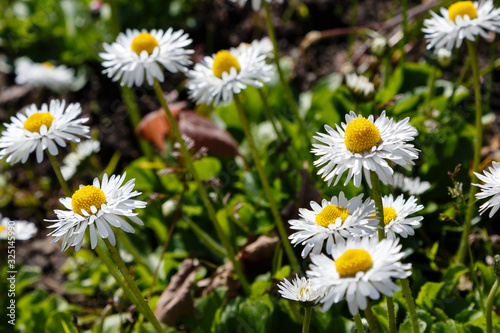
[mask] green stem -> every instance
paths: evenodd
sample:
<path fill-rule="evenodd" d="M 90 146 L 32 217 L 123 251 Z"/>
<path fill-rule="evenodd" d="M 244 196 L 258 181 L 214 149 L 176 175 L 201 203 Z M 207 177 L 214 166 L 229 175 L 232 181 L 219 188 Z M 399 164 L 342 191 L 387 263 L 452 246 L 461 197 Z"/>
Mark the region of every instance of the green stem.
<path fill-rule="evenodd" d="M 486 321 L 487 333 L 492 333 L 493 331 L 492 314 L 492 310 L 493 302 L 495 298 L 495 295 L 500 285 L 500 277 L 498 277 L 495 282 L 491 289 L 487 299 L 486 308 L 486 314 L 485 312 Z"/>
<path fill-rule="evenodd" d="M 428 82 L 429 89 L 428 93 L 426 97 L 425 105 L 428 106 L 429 106 L 430 103 L 434 96 L 435 91 L 435 87 L 436 71 L 437 71 L 436 66 L 432 66 L 431 71 L 429 77 L 429 84 Z"/>
<path fill-rule="evenodd" d="M 371 304 L 369 300 L 367 300 L 367 306 L 365 310 L 365 316 L 367 320 L 369 327 L 369 331 L 372 333 L 377 333 L 379 332 L 377 323 L 375 319 L 375 317 L 371 308 Z"/>
<path fill-rule="evenodd" d="M 68 185 L 64 179 L 61 172 L 59 163 L 56 157 L 47 152 L 47 155 L 51 163 L 57 178 L 66 196 L 71 196 L 71 192 L 68 186 Z"/>
<path fill-rule="evenodd" d="M 303 322 L 302 333 L 308 333 L 309 331 L 310 324 L 312 311 L 313 306 L 306 306 L 305 309 L 305 313 Z"/>
<path fill-rule="evenodd" d="M 272 214 L 286 253 L 292 267 L 295 272 L 300 272 L 301 270 L 298 262 L 295 256 L 282 220 L 275 201 L 266 175 L 253 138 L 251 133 L 249 124 L 244 112 L 243 107 L 238 94 L 234 94 L 234 99 L 243 128 L 251 153 L 265 193 L 270 205 Z"/>
<path fill-rule="evenodd" d="M 354 316 L 353 316 L 357 330 L 360 333 L 364 333 L 365 331 L 359 312 Z"/>
<path fill-rule="evenodd" d="M 351 7 L 350 28 L 353 29 L 355 28 L 357 23 L 358 9 L 358 0 L 354 0 L 352 5 Z M 356 34 L 349 34 L 348 37 L 348 58 L 351 59 L 354 52 L 353 49 L 354 43 L 356 36 Z"/>
<path fill-rule="evenodd" d="M 131 88 L 127 86 L 121 86 L 121 93 L 128 112 L 131 125 L 134 131 L 134 134 L 142 118 L 139 109 L 138 105 L 133 92 Z M 143 139 L 138 138 L 138 140 L 141 150 L 145 156 L 150 160 L 153 156 L 153 150 L 149 142 Z"/>
<path fill-rule="evenodd" d="M 402 291 L 407 304 L 408 309 L 410 316 L 410 320 L 412 325 L 412 329 L 413 333 L 418 333 L 420 332 L 417 314 L 415 305 L 414 301 L 409 284 L 409 283 L 408 279 L 401 279 L 400 282 L 401 280 Z"/>
<path fill-rule="evenodd" d="M 297 307 L 297 303 L 296 301 L 288 300 L 289 303 L 296 320 L 297 320 L 298 323 L 303 323 L 303 318 L 301 314 L 300 313 L 299 309 Z"/>
<path fill-rule="evenodd" d="M 145 299 L 128 270 L 125 264 L 121 258 L 118 251 L 116 247 L 115 247 L 109 243 L 108 239 L 104 239 L 104 241 L 112 258 L 126 281 L 128 285 L 135 297 L 136 301 L 136 305 L 151 323 L 154 327 L 157 332 L 164 332 L 160 324 Z"/>
<path fill-rule="evenodd" d="M 375 203 L 378 219 L 379 217 L 379 226 L 382 228 L 378 230 L 379 241 L 385 238 L 385 228 L 384 217 L 382 197 L 380 183 L 378 175 L 374 171 L 370 171 L 370 178 L 372 186 L 372 196 Z"/>
<path fill-rule="evenodd" d="M 126 234 L 120 229 L 118 229 L 117 235 L 120 241 L 123 245 L 125 249 L 126 250 L 131 254 L 134 259 L 135 262 L 140 265 L 146 268 L 146 270 L 150 273 L 151 273 L 151 269 L 146 263 L 142 257 L 141 255 L 130 241 Z"/>
<path fill-rule="evenodd" d="M 464 224 L 464 228 L 456 261 L 459 263 L 463 263 L 465 259 L 467 251 L 470 246 L 468 239 L 471 226 L 471 221 L 475 213 L 475 195 L 477 191 L 477 187 L 472 185 L 473 183 L 477 183 L 477 178 L 474 173 L 478 171 L 481 156 L 482 138 L 482 105 L 480 79 L 478 66 L 477 47 L 476 43 L 467 40 L 471 65 L 474 81 L 475 103 L 475 124 L 476 130 L 475 135 L 474 154 L 473 165 L 471 169 L 472 172 L 468 203 Z M 471 263 L 474 258 L 470 258 Z"/>
<path fill-rule="evenodd" d="M 268 3 L 264 0 L 263 4 L 266 14 L 266 21 L 268 33 L 273 45 L 274 61 L 276 65 L 279 77 L 283 91 L 285 100 L 289 107 L 292 112 L 296 122 L 298 123 L 300 131 L 305 137 L 308 142 L 308 148 L 310 145 L 310 138 L 309 133 L 303 121 L 300 116 L 298 108 L 289 85 L 287 81 L 281 68 L 280 63 L 279 51 L 275 32 Z"/>
<path fill-rule="evenodd" d="M 395 313 L 395 309 L 394 304 L 393 297 L 386 297 L 386 301 L 388 310 L 389 328 L 389 332 L 392 333 L 396 333 L 397 331 Z"/>
<path fill-rule="evenodd" d="M 246 294 L 250 294 L 250 286 L 244 274 L 239 261 L 236 258 L 234 250 L 230 241 L 217 220 L 215 210 L 212 204 L 204 186 L 194 166 L 192 158 L 179 130 L 177 123 L 170 110 L 164 96 L 160 84 L 156 78 L 154 81 L 154 89 L 161 105 L 165 111 L 169 121 L 172 130 L 176 139 L 180 145 L 182 154 L 185 160 L 187 168 L 196 182 L 201 198 L 207 210 L 208 215 L 211 220 L 218 235 L 221 240 L 226 251 L 229 259 L 232 263 L 239 280 Z"/>
<path fill-rule="evenodd" d="M 223 258 L 227 256 L 227 253 L 224 247 L 222 246 L 194 222 L 186 215 L 183 215 L 184 220 L 188 225 L 194 233 L 205 246 L 215 254 L 220 257 Z"/>
<path fill-rule="evenodd" d="M 286 139 L 283 134 L 278 128 L 276 123 L 276 119 L 273 114 L 266 97 L 262 89 L 258 89 L 259 95 L 261 99 L 263 107 L 264 112 L 266 116 L 271 123 L 278 137 L 281 142 L 285 142 Z M 300 165 L 300 161 L 293 147 L 289 148 L 291 149 L 287 149 L 286 153 L 289 161 L 295 168 L 299 173 L 302 169 Z M 284 127 L 282 124 L 282 128 Z"/>

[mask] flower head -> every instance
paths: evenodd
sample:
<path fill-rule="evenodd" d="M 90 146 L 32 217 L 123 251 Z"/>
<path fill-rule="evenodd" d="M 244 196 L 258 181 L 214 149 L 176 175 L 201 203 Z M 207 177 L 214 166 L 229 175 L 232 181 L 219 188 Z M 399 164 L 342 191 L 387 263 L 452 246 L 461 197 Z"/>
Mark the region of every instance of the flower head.
<path fill-rule="evenodd" d="M 15 82 L 20 85 L 31 85 L 39 87 L 46 87 L 57 92 L 71 89 L 76 80 L 74 74 L 74 70 L 70 69 L 63 65 L 55 66 L 51 62 L 35 63 L 26 58 L 19 58 L 15 64 L 15 71 L 16 75 Z"/>
<path fill-rule="evenodd" d="M 37 233 L 37 229 L 35 224 L 27 221 L 15 220 L 11 220 L 7 217 L 3 217 L 0 213 L 0 239 L 4 239 L 11 240 L 11 237 L 13 237 L 17 240 L 27 240 L 33 237 Z"/>
<path fill-rule="evenodd" d="M 251 0 L 252 7 L 254 11 L 256 11 L 260 9 L 262 5 L 262 0 Z M 230 0 L 233 2 L 239 2 L 237 3 L 241 6 L 244 6 L 247 2 L 249 0 Z M 283 4 L 283 0 L 264 0 L 269 3 L 270 3 L 274 1 L 281 4 L 282 2 Z"/>
<path fill-rule="evenodd" d="M 125 34 L 120 32 L 115 43 L 110 44 L 106 43 L 102 44 L 106 52 L 98 54 L 103 60 L 102 66 L 106 68 L 103 73 L 108 75 L 113 81 L 121 81 L 121 85 L 134 86 L 142 87 L 145 76 L 149 85 L 153 85 L 155 78 L 161 82 L 165 81 L 161 66 L 173 73 L 187 71 L 186 66 L 192 64 L 188 56 L 195 51 L 184 48 L 193 42 L 183 30 L 175 31 L 170 27 L 167 31 L 159 30 L 153 30 L 149 32 L 145 30 L 140 31 L 136 29 L 133 30 L 127 29 Z"/>
<path fill-rule="evenodd" d="M 395 172 L 393 178 L 393 187 L 396 188 L 401 189 L 401 191 L 405 192 L 411 195 L 420 195 L 427 191 L 431 186 L 430 182 L 425 181 L 421 181 L 419 177 L 413 178 L 409 178 L 398 172 Z"/>
<path fill-rule="evenodd" d="M 347 302 L 350 313 L 356 315 L 359 309 L 364 310 L 367 305 L 367 297 L 376 300 L 381 294 L 391 297 L 395 291 L 401 290 L 391 279 L 395 278 L 400 279 L 410 276 L 411 265 L 399 262 L 403 255 L 397 239 L 385 239 L 379 242 L 377 237 L 364 237 L 362 238 L 350 238 L 344 243 L 337 244 L 332 251 L 333 260 L 323 254 L 311 256 L 312 263 L 307 274 L 314 288 L 326 290 L 326 294 L 320 301 L 323 305 L 323 311 L 327 311 L 333 303 L 337 303 L 345 298 Z"/>
<path fill-rule="evenodd" d="M 418 157 L 418 150 L 406 141 L 412 141 L 417 134 L 417 130 L 409 124 L 409 118 L 397 122 L 385 116 L 385 110 L 375 121 L 371 114 L 367 119 L 351 111 L 346 117 L 346 123 L 339 125 L 334 129 L 325 124 L 327 134 L 319 133 L 314 138 L 322 143 L 313 145 L 312 152 L 321 157 L 313 163 L 317 166 L 325 165 L 317 172 L 330 184 L 335 177 L 335 185 L 345 171 L 349 171 L 344 186 L 354 177 L 354 185 L 359 188 L 362 178 L 362 172 L 364 172 L 366 180 L 371 188 L 370 171 L 376 172 L 382 182 L 386 184 L 392 184 L 392 178 L 393 170 L 387 162 L 393 162 L 407 169 L 414 164 L 413 160 Z"/>
<path fill-rule="evenodd" d="M 269 37 L 265 37 L 259 40 L 254 40 L 250 43 L 242 43 L 236 48 L 231 48 L 230 52 L 234 55 L 238 55 L 239 52 L 244 52 L 248 48 L 253 48 L 255 53 L 259 55 L 264 55 L 267 59 L 271 59 L 274 57 L 273 50 L 273 46 L 271 41 Z"/>
<path fill-rule="evenodd" d="M 440 9 L 441 16 L 431 11 L 432 18 L 424 20 L 424 27 L 422 30 L 426 35 L 428 42 L 427 49 L 433 48 L 437 50 L 444 47 L 450 51 L 455 47 L 459 48 L 465 38 L 473 42 L 478 34 L 485 39 L 489 38 L 487 31 L 492 31 L 496 32 L 500 31 L 500 9 L 494 8 L 492 0 L 488 0 L 483 2 L 461 1 L 456 2 L 447 9 L 443 8 Z"/>
<path fill-rule="evenodd" d="M 68 180 L 75 174 L 80 163 L 87 158 L 93 154 L 100 151 L 100 141 L 90 139 L 82 142 L 77 145 L 75 150 L 64 157 L 63 161 L 63 165 L 61 167 L 61 173 L 64 179 Z"/>
<path fill-rule="evenodd" d="M 269 82 L 273 74 L 273 66 L 266 63 L 266 59 L 267 55 L 262 53 L 260 49 L 253 47 L 245 47 L 228 51 L 223 50 L 212 56 L 206 56 L 202 63 L 196 63 L 193 70 L 189 71 L 187 75 L 189 79 L 187 85 L 190 97 L 198 103 L 212 104 L 215 106 L 221 101 L 230 102 L 233 98 L 233 94 L 238 94 L 249 85 L 259 88 L 263 87 L 263 82 Z"/>
<path fill-rule="evenodd" d="M 482 215 L 487 209 L 491 208 L 489 216 L 491 218 L 497 212 L 500 207 L 500 163 L 493 161 L 492 165 L 489 169 L 484 171 L 483 174 L 475 173 L 479 180 L 480 180 L 485 184 L 472 184 L 479 187 L 482 191 L 476 194 L 476 198 L 483 199 L 489 197 L 493 197 L 487 201 L 487 202 L 480 206 L 480 214 Z"/>
<path fill-rule="evenodd" d="M 142 193 L 134 191 L 135 179 L 130 180 L 123 185 L 126 173 L 121 176 L 112 175 L 108 180 L 108 175 L 104 174 L 101 182 L 96 178 L 91 185 L 82 186 L 71 196 L 59 200 L 67 210 L 54 210 L 57 220 L 47 220 L 45 221 L 55 223 L 48 228 L 56 228 L 49 235 L 55 236 L 54 243 L 62 238 L 62 251 L 71 246 L 75 246 L 75 250 L 79 250 L 82 244 L 86 229 L 89 228 L 92 250 L 97 245 L 96 227 L 101 238 L 108 238 L 112 245 L 116 244 L 114 233 L 111 226 L 121 229 L 129 233 L 135 233 L 134 228 L 122 217 L 126 217 L 139 225 L 143 225 L 143 223 L 132 210 L 139 208 L 145 208 L 146 202 L 132 199 Z"/>
<path fill-rule="evenodd" d="M 354 73 L 350 73 L 346 75 L 346 84 L 354 98 L 360 102 L 364 102 L 372 100 L 374 96 L 375 92 L 375 88 L 373 83 L 369 81 L 367 77 L 363 76 L 359 76 Z"/>
<path fill-rule="evenodd" d="M 319 254 L 322 250 L 326 239 L 326 252 L 330 255 L 333 245 L 347 238 L 366 235 L 374 233 L 377 228 L 378 222 L 370 217 L 375 213 L 375 207 L 373 201 L 369 199 L 364 202 L 362 200 L 362 194 L 349 200 L 345 197 L 343 192 L 340 192 L 339 197 L 332 197 L 330 201 L 323 200 L 321 205 L 311 200 L 311 210 L 303 208 L 299 209 L 300 220 L 290 220 L 291 229 L 299 231 L 289 236 L 292 244 L 300 244 L 305 245 L 302 254 L 303 259 L 312 251 L 313 254 Z"/>
<path fill-rule="evenodd" d="M 420 222 L 423 218 L 422 216 L 408 217 L 410 215 L 423 209 L 424 205 L 417 205 L 417 199 L 412 196 L 405 201 L 403 194 L 394 199 L 391 193 L 391 195 L 383 197 L 384 222 L 385 228 L 385 233 L 388 238 L 395 238 L 397 234 L 404 238 L 414 235 L 414 228 L 418 228 L 421 224 Z"/>
<path fill-rule="evenodd" d="M 324 291 L 320 289 L 314 289 L 311 283 L 306 277 L 299 278 L 297 274 L 295 278 L 291 282 L 286 279 L 278 284 L 279 292 L 283 298 L 289 299 L 294 301 L 305 302 L 314 302 L 320 298 L 324 295 Z"/>
<path fill-rule="evenodd" d="M 43 161 L 43 152 L 46 148 L 49 154 L 54 156 L 58 154 L 58 150 L 57 146 L 66 147 L 66 141 L 79 142 L 80 140 L 79 136 L 88 137 L 89 127 L 81 124 L 89 120 L 86 118 L 77 118 L 81 112 L 81 107 L 79 103 L 66 105 L 65 101 L 56 100 L 52 100 L 49 105 L 43 104 L 39 110 L 34 104 L 26 109 L 25 114 L 19 112 L 15 117 L 11 117 L 12 123 L 3 125 L 7 128 L 0 138 L 0 158 L 7 157 L 6 161 L 13 164 L 19 162 L 25 163 L 30 153 L 36 151 L 37 163 Z"/>

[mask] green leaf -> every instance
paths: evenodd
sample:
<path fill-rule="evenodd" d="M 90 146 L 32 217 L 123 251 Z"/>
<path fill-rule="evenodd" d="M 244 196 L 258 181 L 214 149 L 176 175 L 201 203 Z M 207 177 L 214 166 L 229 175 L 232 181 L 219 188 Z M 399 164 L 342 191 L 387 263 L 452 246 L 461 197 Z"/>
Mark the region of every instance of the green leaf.
<path fill-rule="evenodd" d="M 435 302 L 441 290 L 445 284 L 445 281 L 437 283 L 435 282 L 428 282 L 423 285 L 420 291 L 416 300 L 416 304 L 420 307 L 430 311 L 433 309 L 434 302 Z"/>
<path fill-rule="evenodd" d="M 74 325 L 71 318 L 67 313 L 58 312 L 54 312 L 50 314 L 46 324 L 45 329 L 47 333 L 78 333 L 78 331 Z"/>
<path fill-rule="evenodd" d="M 199 176 L 202 181 L 207 181 L 211 179 L 211 177 L 216 177 L 221 170 L 222 167 L 219 159 L 212 157 L 205 157 L 201 159 L 193 162 L 194 166 Z"/>
<path fill-rule="evenodd" d="M 455 321 L 454 321 L 450 319 L 443 322 L 439 322 L 435 324 L 431 327 L 431 333 L 455 333 L 464 332 L 463 328 L 459 326 L 456 325 Z"/>

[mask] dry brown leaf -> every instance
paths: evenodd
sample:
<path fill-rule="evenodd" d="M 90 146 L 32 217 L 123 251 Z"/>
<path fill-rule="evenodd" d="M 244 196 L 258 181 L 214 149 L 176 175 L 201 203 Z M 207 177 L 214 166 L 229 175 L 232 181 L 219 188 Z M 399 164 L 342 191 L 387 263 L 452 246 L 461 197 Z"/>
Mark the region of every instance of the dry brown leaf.
<path fill-rule="evenodd" d="M 227 296 L 236 295 L 240 285 L 239 281 L 235 279 L 235 274 L 233 266 L 231 262 L 227 261 L 224 265 L 218 267 L 215 273 L 211 278 L 200 281 L 199 286 L 204 285 L 205 287 L 202 292 L 202 296 L 206 295 L 212 292 L 216 289 L 222 287 L 227 287 L 228 291 Z"/>
<path fill-rule="evenodd" d="M 180 317 L 189 316 L 194 308 L 194 304 L 190 290 L 194 286 L 196 271 L 199 267 L 198 261 L 191 259 L 185 259 L 180 270 L 172 277 L 169 284 L 160 297 L 156 305 L 155 314 L 159 321 L 171 326 L 175 325 Z"/>
<path fill-rule="evenodd" d="M 251 262 L 255 262 L 271 258 L 274 255 L 275 249 L 279 241 L 279 237 L 277 235 L 271 236 L 261 235 L 253 242 L 249 244 L 242 248 L 241 253 L 242 258 Z"/>
<path fill-rule="evenodd" d="M 12 86 L 5 89 L 0 92 L 0 105 L 15 101 L 23 97 L 35 89 L 31 86 L 25 85 L 14 85 L 16 86 Z"/>
<path fill-rule="evenodd" d="M 171 110 L 178 123 L 181 134 L 190 137 L 194 142 L 194 146 L 197 150 L 206 146 L 208 154 L 224 157 L 233 157 L 239 155 L 237 142 L 234 139 L 228 132 L 218 127 L 210 120 L 192 111 L 171 108 Z M 137 131 L 138 136 L 154 143 L 162 151 L 166 150 L 165 138 L 170 132 L 170 124 L 166 115 L 162 108 L 149 114 L 142 119 Z"/>

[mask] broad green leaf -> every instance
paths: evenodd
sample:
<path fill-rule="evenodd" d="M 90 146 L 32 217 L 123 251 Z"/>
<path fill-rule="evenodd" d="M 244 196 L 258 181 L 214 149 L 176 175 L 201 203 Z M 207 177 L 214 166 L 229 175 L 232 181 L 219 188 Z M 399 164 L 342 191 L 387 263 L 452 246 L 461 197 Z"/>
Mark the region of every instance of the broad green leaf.
<path fill-rule="evenodd" d="M 58 312 L 54 312 L 50 314 L 46 324 L 45 329 L 47 333 L 78 333 L 77 329 L 74 325 L 71 316 L 66 313 Z"/>

